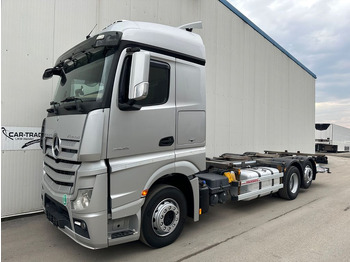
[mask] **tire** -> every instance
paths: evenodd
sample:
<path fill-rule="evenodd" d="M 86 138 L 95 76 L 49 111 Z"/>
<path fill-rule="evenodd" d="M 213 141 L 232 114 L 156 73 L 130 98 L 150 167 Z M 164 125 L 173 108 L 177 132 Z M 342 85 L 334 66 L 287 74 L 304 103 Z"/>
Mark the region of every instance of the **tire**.
<path fill-rule="evenodd" d="M 186 200 L 182 192 L 178 188 L 168 185 L 157 185 L 152 190 L 148 196 L 142 209 L 141 218 L 141 233 L 140 240 L 147 245 L 154 248 L 158 248 L 166 246 L 174 242 L 182 232 L 187 214 L 187 205 Z"/>
<path fill-rule="evenodd" d="M 284 177 L 284 187 L 278 191 L 278 193 L 280 197 L 288 200 L 292 200 L 296 198 L 299 192 L 300 186 L 300 172 L 298 168 L 294 166 L 293 166 L 289 168 Z"/>
<path fill-rule="evenodd" d="M 301 182 L 301 187 L 305 189 L 306 189 L 310 187 L 312 183 L 314 173 L 313 170 L 311 162 L 308 159 L 305 163 L 303 170 L 303 172 Z"/>

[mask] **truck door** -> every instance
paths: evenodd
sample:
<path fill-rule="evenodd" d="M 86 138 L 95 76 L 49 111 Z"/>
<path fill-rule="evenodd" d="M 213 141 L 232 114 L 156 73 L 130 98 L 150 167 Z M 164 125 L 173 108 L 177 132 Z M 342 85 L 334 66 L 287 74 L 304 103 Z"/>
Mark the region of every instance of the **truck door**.
<path fill-rule="evenodd" d="M 128 102 L 128 88 L 132 55 L 127 53 L 124 49 L 121 55 L 116 75 L 116 80 L 114 86 L 113 98 L 111 103 L 107 150 L 107 157 L 110 161 L 111 169 L 110 185 L 111 203 L 112 209 L 139 199 L 144 186 L 150 177 L 161 168 L 165 167 L 164 172 L 170 173 L 174 171 L 175 127 L 175 59 L 170 57 L 151 52 L 151 56 L 149 78 L 149 92 L 145 99 L 137 101 Z M 133 103 L 133 107 L 127 106 Z M 136 107 L 142 107 L 137 110 Z"/>

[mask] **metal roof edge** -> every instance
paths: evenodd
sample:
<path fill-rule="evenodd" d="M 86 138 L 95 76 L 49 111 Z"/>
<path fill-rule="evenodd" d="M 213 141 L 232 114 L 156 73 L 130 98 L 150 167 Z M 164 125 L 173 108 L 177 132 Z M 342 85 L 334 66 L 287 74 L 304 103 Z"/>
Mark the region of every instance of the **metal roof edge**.
<path fill-rule="evenodd" d="M 219 0 L 219 1 L 239 17 L 256 31 L 286 55 L 291 59 L 314 78 L 317 79 L 317 76 L 310 70 L 293 56 L 286 50 L 275 41 L 262 30 L 257 26 L 250 20 L 237 9 L 230 4 L 227 0 Z"/>

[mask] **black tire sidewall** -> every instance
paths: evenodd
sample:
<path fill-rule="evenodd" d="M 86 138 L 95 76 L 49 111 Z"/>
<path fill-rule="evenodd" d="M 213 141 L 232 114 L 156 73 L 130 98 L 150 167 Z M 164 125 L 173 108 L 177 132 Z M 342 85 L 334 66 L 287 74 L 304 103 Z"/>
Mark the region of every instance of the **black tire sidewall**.
<path fill-rule="evenodd" d="M 142 209 L 141 230 L 142 240 L 146 242 L 150 246 L 156 248 L 163 247 L 168 245 L 172 243 L 178 238 L 182 231 L 185 222 L 187 206 L 186 205 L 186 200 L 183 194 L 180 190 L 175 187 L 167 185 L 162 185 L 156 187 L 151 193 L 147 199 Z M 160 202 L 167 198 L 170 198 L 176 201 L 179 207 L 180 211 L 180 216 L 178 225 L 172 233 L 166 236 L 158 236 L 154 231 L 152 227 L 152 217 L 154 210 Z"/>
<path fill-rule="evenodd" d="M 290 200 L 292 200 L 296 198 L 299 192 L 301 183 L 301 176 L 300 172 L 298 168 L 294 166 L 293 166 L 288 170 L 286 179 L 285 184 L 286 190 L 287 188 L 287 193 L 289 197 Z M 296 173 L 298 176 L 299 181 L 297 191 L 295 193 L 291 192 L 289 185 L 290 180 L 293 173 Z"/>

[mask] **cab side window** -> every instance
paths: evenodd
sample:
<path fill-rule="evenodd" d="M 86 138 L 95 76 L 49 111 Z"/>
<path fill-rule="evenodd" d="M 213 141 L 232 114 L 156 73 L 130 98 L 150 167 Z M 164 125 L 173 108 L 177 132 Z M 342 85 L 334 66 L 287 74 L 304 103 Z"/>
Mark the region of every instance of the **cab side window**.
<path fill-rule="evenodd" d="M 147 97 L 145 99 L 137 101 L 133 101 L 133 105 L 146 106 L 151 106 L 164 104 L 167 102 L 169 95 L 170 71 L 170 66 L 166 63 L 154 60 L 151 60 L 150 64 L 149 81 L 149 89 Z M 129 83 L 130 77 L 131 60 L 133 59 L 129 55 L 124 61 L 123 67 L 122 69 L 120 82 L 119 93 L 119 104 L 127 104 L 131 102 L 128 98 Z"/>

